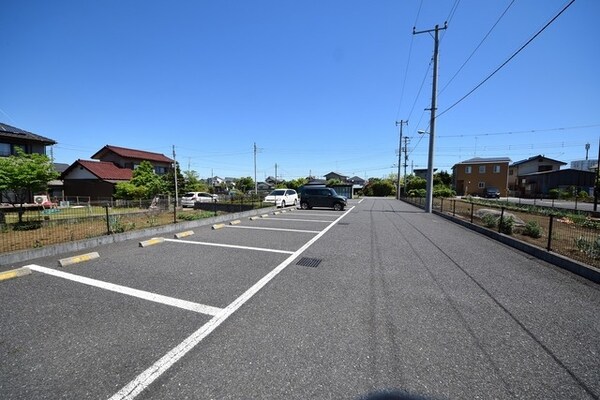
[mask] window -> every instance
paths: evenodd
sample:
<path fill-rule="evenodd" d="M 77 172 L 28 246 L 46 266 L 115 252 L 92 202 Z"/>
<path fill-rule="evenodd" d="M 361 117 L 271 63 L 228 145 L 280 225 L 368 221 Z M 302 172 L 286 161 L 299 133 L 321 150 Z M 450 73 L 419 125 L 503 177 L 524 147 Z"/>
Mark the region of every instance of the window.
<path fill-rule="evenodd" d="M 513 176 L 514 172 L 515 171 L 511 169 L 510 171 L 509 169 L 509 175 L 512 176 Z"/>
<path fill-rule="evenodd" d="M 159 175 L 163 175 L 167 173 L 167 168 L 165 167 L 160 166 L 156 166 L 155 169 L 155 173 Z"/>
<path fill-rule="evenodd" d="M 466 166 L 465 169 L 465 173 L 467 174 L 471 174 L 472 170 L 472 167 L 470 166 Z"/>
<path fill-rule="evenodd" d="M 494 165 L 493 168 L 493 173 L 500 173 L 500 165 Z"/>
<path fill-rule="evenodd" d="M 479 168 L 479 173 L 482 174 L 486 172 L 486 166 L 484 165 L 480 165 Z"/>
<path fill-rule="evenodd" d="M 11 148 L 10 144 L 6 143 L 0 143 L 0 156 L 10 156 L 11 154 Z"/>
<path fill-rule="evenodd" d="M 481 189 L 485 188 L 485 182 L 479 182 L 478 185 L 479 188 Z"/>

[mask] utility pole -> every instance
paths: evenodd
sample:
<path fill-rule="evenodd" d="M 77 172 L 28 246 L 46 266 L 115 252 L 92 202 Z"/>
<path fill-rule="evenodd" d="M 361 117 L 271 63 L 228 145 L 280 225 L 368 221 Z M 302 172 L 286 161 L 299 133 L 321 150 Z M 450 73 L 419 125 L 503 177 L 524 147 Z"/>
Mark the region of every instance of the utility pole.
<path fill-rule="evenodd" d="M 400 183 L 401 181 L 400 179 L 401 165 L 402 141 L 403 125 L 408 125 L 408 121 L 400 120 L 402 121 L 396 121 L 395 124 L 396 126 L 400 126 L 399 140 L 398 157 L 397 180 L 397 199 L 399 200 L 401 197 L 401 187 Z"/>
<path fill-rule="evenodd" d="M 177 221 L 177 213 L 176 211 L 178 203 L 178 192 L 177 171 L 177 166 L 175 148 L 174 144 L 172 148 L 173 150 L 173 160 L 174 180 L 175 194 L 174 215 L 174 223 L 178 222 Z"/>
<path fill-rule="evenodd" d="M 256 161 L 257 147 L 255 141 L 253 146 L 254 150 L 254 174 L 255 190 L 255 195 L 257 195 L 257 178 Z"/>
<path fill-rule="evenodd" d="M 275 163 L 275 188 L 277 188 L 278 179 L 277 178 L 277 163 Z"/>
<path fill-rule="evenodd" d="M 404 165 L 403 163 L 404 171 L 404 188 L 406 188 L 406 179 L 407 173 L 406 169 L 407 169 L 408 154 L 407 150 L 408 150 L 407 144 L 408 146 L 409 137 L 404 137 Z"/>
<path fill-rule="evenodd" d="M 428 165 L 426 192 L 425 213 L 432 213 L 433 195 L 433 169 L 434 151 L 435 129 L 435 116 L 437 104 L 437 76 L 438 70 L 439 36 L 439 30 L 443 30 L 447 29 L 447 22 L 442 29 L 437 24 L 434 29 L 417 32 L 415 27 L 413 27 L 413 35 L 417 34 L 434 32 L 434 44 L 433 67 L 433 75 L 432 94 L 430 123 L 429 142 Z"/>
<path fill-rule="evenodd" d="M 599 139 L 598 159 L 596 167 L 596 172 L 594 188 L 594 200 L 593 211 L 596 212 L 597 210 L 598 200 L 600 188 L 599 186 L 600 172 L 600 141 Z"/>

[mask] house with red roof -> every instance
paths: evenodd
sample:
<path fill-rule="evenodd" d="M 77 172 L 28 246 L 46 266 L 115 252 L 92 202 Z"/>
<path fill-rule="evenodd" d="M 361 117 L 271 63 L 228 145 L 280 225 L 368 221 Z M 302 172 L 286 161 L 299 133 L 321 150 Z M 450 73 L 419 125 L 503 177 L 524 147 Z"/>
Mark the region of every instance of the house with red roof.
<path fill-rule="evenodd" d="M 109 145 L 106 145 L 92 156 L 93 160 L 77 160 L 62 173 L 61 178 L 64 182 L 63 188 L 65 197 L 71 198 L 76 196 L 89 197 L 91 201 L 106 200 L 112 199 L 117 183 L 131 180 L 134 169 L 143 161 L 147 161 L 152 164 L 156 173 L 160 175 L 166 174 L 172 168 L 173 160 L 160 153 L 155 153 Z"/>

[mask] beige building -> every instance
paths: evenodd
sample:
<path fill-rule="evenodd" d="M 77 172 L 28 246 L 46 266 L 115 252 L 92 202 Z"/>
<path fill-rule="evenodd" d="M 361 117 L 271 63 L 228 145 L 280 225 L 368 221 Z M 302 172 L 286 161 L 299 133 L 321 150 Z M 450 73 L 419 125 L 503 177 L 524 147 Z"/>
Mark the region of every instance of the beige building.
<path fill-rule="evenodd" d="M 508 195 L 508 175 L 509 165 L 511 160 L 507 157 L 487 158 L 481 158 L 477 157 L 457 163 L 453 167 L 454 185 L 457 195 L 484 195 L 486 188 L 498 188 L 502 198 Z"/>
<path fill-rule="evenodd" d="M 567 164 L 564 162 L 548 158 L 541 155 L 535 156 L 527 159 L 515 162 L 509 166 L 509 173 L 508 188 L 516 195 L 522 195 L 525 193 L 524 176 L 527 175 L 543 172 L 558 171 L 563 166 Z"/>

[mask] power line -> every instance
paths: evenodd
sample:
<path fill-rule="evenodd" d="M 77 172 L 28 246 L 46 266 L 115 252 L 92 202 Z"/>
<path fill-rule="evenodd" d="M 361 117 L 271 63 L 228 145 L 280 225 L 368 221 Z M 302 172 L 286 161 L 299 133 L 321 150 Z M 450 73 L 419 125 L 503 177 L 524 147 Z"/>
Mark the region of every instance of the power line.
<path fill-rule="evenodd" d="M 440 91 L 440 94 L 445 90 L 461 71 L 481 46 L 491 33 L 513 4 L 516 0 L 512 0 L 510 4 L 506 8 L 480 42 L 475 48 L 469 56 L 457 71 L 452 77 Z"/>
<path fill-rule="evenodd" d="M 566 6 L 543 27 L 532 37 L 503 63 L 495 70 L 489 75 L 481 82 L 470 91 L 457 101 L 445 110 L 439 113 L 436 117 L 439 117 L 447 112 L 453 108 L 465 99 L 474 92 L 486 82 L 515 57 L 550 25 L 569 7 L 573 4 L 575 0 L 571 0 Z"/>

